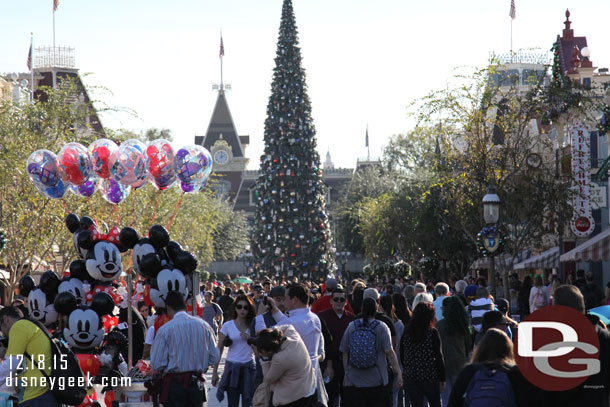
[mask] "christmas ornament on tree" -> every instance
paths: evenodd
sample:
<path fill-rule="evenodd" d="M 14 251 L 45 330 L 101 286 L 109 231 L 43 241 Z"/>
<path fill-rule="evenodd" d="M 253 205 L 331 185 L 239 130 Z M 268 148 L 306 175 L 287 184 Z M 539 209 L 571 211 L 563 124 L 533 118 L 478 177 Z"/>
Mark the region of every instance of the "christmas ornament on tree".
<path fill-rule="evenodd" d="M 251 247 L 258 267 L 258 272 L 287 276 L 311 276 L 315 278 L 324 277 L 335 269 L 334 259 L 331 253 L 332 241 L 324 202 L 325 188 L 320 167 L 320 158 L 316 148 L 315 130 L 311 114 L 311 105 L 306 90 L 305 73 L 301 65 L 301 57 L 294 15 L 291 0 L 284 0 L 277 52 L 265 127 L 265 150 L 260 159 L 260 175 L 256 185 L 255 197 L 258 201 Z"/>

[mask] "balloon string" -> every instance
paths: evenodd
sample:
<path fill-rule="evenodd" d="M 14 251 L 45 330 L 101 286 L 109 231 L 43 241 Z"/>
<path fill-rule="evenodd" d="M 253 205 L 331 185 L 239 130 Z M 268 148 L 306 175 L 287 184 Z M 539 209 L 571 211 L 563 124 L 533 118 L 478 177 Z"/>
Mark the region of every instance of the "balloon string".
<path fill-rule="evenodd" d="M 152 219 L 151 226 L 155 224 L 155 219 L 158 206 L 158 202 L 161 192 L 161 190 L 159 190 L 155 197 L 155 201 L 153 214 Z"/>
<path fill-rule="evenodd" d="M 118 226 L 120 223 L 120 214 L 118 210 L 118 206 L 117 205 L 113 205 L 113 211 L 112 209 L 113 215 L 113 217 L 116 217 L 115 226 Z"/>
<path fill-rule="evenodd" d="M 136 189 L 134 189 L 133 192 L 132 196 L 133 202 L 132 208 L 133 218 L 132 223 L 132 227 L 135 227 L 136 221 Z"/>
<path fill-rule="evenodd" d="M 185 193 L 183 192 L 176 206 L 169 224 L 168 229 L 167 227 L 168 232 L 171 231 L 171 230 L 175 217 L 184 197 Z"/>
<path fill-rule="evenodd" d="M 70 214 L 70 211 L 69 211 L 66 203 L 64 199 L 62 197 L 60 200 L 66 213 L 66 214 Z"/>

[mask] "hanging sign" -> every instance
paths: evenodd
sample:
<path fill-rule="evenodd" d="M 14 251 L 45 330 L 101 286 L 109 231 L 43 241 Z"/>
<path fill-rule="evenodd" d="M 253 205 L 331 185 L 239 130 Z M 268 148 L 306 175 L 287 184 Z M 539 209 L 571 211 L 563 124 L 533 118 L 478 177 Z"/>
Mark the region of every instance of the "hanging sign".
<path fill-rule="evenodd" d="M 590 154 L 590 139 L 589 132 L 583 124 L 579 123 L 570 127 L 572 167 L 572 172 L 575 182 L 573 187 L 574 191 L 573 205 L 574 213 L 570 223 L 571 229 L 574 234 L 579 237 L 585 237 L 590 235 L 593 231 L 595 227 L 595 223 L 591 213 L 591 178 L 590 171 L 591 167 Z"/>

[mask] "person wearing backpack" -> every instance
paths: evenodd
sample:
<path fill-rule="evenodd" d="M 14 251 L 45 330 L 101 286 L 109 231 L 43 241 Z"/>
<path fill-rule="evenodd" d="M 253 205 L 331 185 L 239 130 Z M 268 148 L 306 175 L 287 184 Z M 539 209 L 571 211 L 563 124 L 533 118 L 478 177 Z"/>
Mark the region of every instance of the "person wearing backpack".
<path fill-rule="evenodd" d="M 376 320 L 377 304 L 373 298 L 365 298 L 362 304 L 362 317 L 351 322 L 348 326 L 341 341 L 340 350 L 343 356 L 344 378 L 344 390 L 342 396 L 342 406 L 357 407 L 384 407 L 391 406 L 392 401 L 386 387 L 388 383 L 388 375 L 387 362 L 389 361 L 395 374 L 394 388 L 402 388 L 402 376 L 398 361 L 392 347 L 390 331 L 388 326 L 383 322 Z"/>
<path fill-rule="evenodd" d="M 448 407 L 512 407 L 528 405 L 526 399 L 535 400 L 537 390 L 522 377 L 515 365 L 512 342 L 504 332 L 495 328 L 490 328 L 485 334 L 473 352 L 471 364 L 465 366 L 455 381 L 449 398 Z"/>
<path fill-rule="evenodd" d="M 433 304 L 429 302 L 421 302 L 414 308 L 412 318 L 406 328 L 401 340 L 400 350 L 403 369 L 405 391 L 409 396 L 413 407 L 424 407 L 424 396 L 428 400 L 430 407 L 441 407 L 441 392 L 444 388 L 446 379 L 445 368 L 440 335 L 435 326 L 435 309 Z"/>
<path fill-rule="evenodd" d="M 0 309 L 0 329 L 4 335 L 9 337 L 9 342 L 4 361 L 0 366 L 0 382 L 4 384 L 9 377 L 15 378 L 17 370 L 21 367 L 26 367 L 26 373 L 21 377 L 29 384 L 25 387 L 19 407 L 61 407 L 50 390 L 50 384 L 42 385 L 43 372 L 48 378 L 51 374 L 53 363 L 52 358 L 51 341 L 45 332 L 33 322 L 23 318 L 23 314 L 18 308 L 8 306 Z M 44 361 L 43 371 L 36 367 L 32 359 L 36 361 Z M 31 359 L 25 357 L 26 352 L 30 355 Z M 42 368 L 41 362 L 37 364 Z"/>
<path fill-rule="evenodd" d="M 543 307 L 548 305 L 549 301 L 548 292 L 543 285 L 542 278 L 540 275 L 537 275 L 534 280 L 535 282 L 534 286 L 530 290 L 529 302 L 530 314 Z"/>

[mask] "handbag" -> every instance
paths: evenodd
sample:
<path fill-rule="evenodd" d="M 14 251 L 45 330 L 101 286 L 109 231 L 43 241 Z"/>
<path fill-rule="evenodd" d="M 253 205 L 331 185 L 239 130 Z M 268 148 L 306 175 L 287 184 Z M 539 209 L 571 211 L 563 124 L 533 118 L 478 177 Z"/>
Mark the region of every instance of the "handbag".
<path fill-rule="evenodd" d="M 270 404 L 271 395 L 270 386 L 265 384 L 260 384 L 257 388 L 253 396 L 252 401 L 252 407 L 268 407 Z"/>

